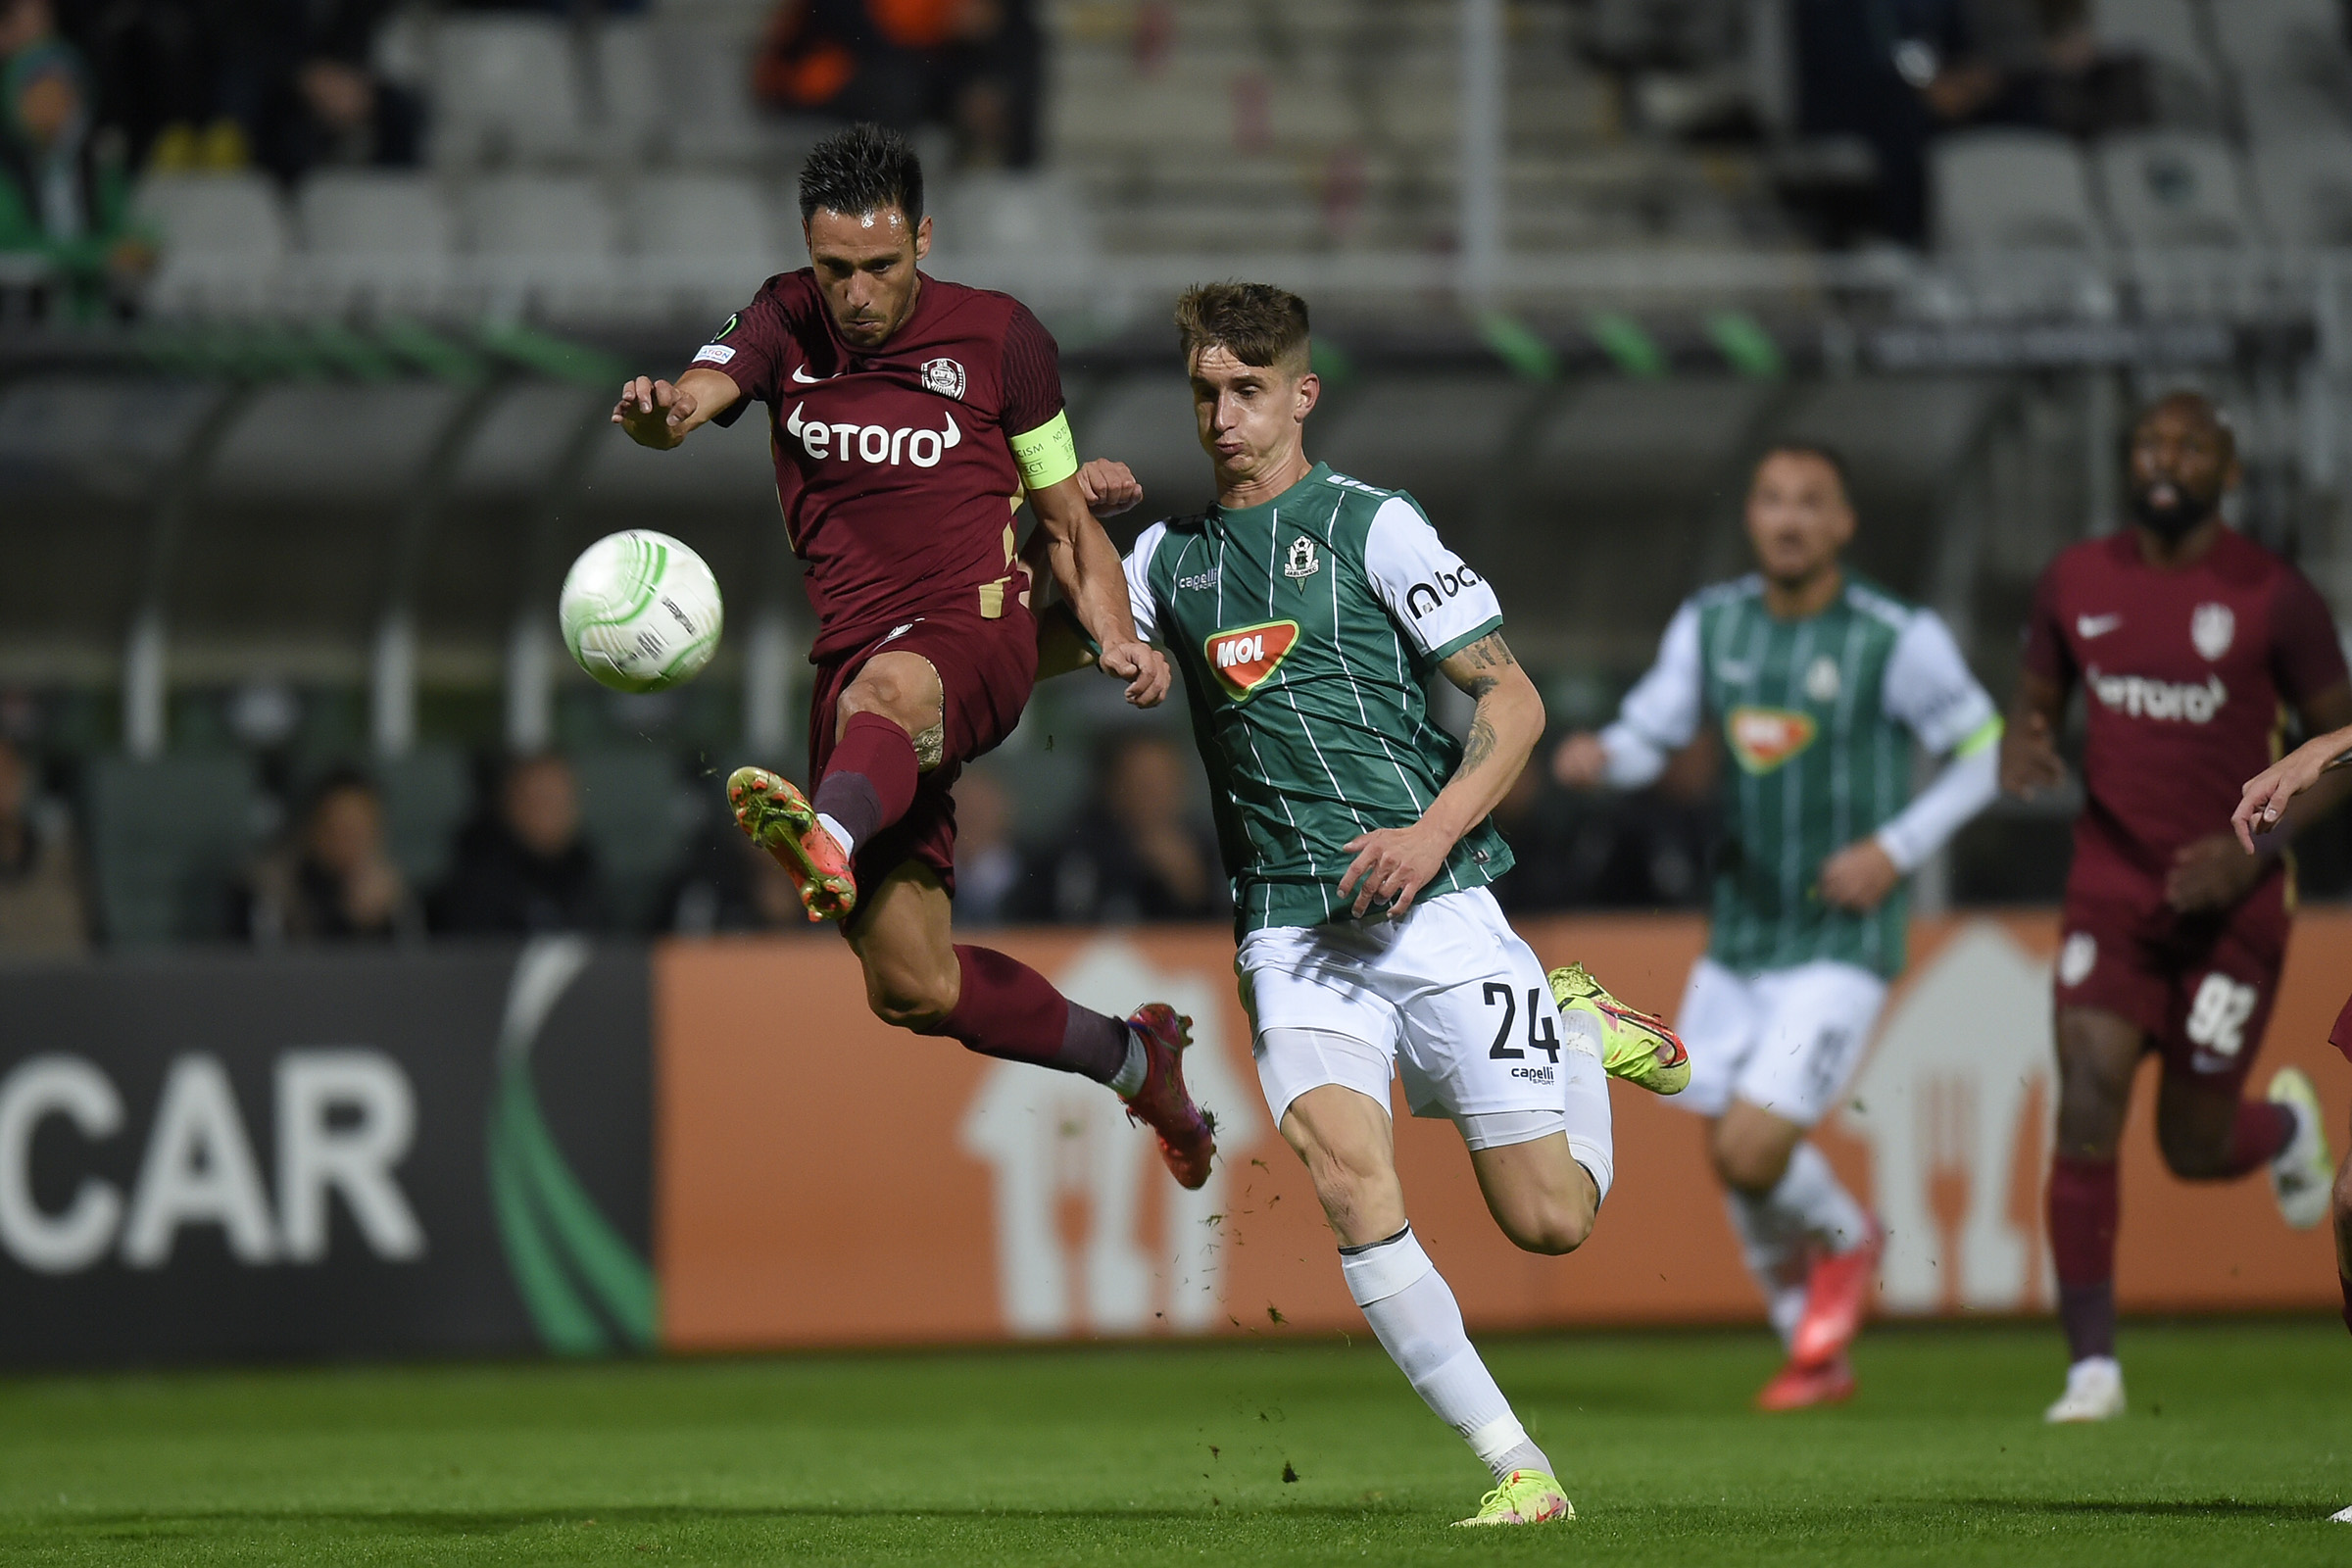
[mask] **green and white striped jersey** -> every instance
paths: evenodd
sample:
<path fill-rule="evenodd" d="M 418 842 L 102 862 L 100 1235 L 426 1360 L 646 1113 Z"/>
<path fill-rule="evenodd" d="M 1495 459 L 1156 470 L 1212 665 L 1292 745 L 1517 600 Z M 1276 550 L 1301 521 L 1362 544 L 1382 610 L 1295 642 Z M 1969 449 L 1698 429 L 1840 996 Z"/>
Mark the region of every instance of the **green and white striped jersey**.
<path fill-rule="evenodd" d="M 1184 673 L 1197 744 L 1209 774 L 1218 839 L 1233 886 L 1238 930 L 1321 924 L 1346 909 L 1336 885 L 1354 856 L 1342 847 L 1365 831 L 1409 825 L 1422 815 L 1459 764 L 1460 746 L 1428 718 L 1423 681 L 1438 662 L 1502 625 L 1494 590 L 1445 546 L 1410 496 L 1366 485 L 1318 464 L 1297 484 L 1266 505 L 1159 521 L 1143 532 L 1125 565 L 1138 632 L 1166 649 Z M 1462 837 L 1424 897 L 1484 886 L 1512 865 L 1511 853 L 1489 820 Z"/>
<path fill-rule="evenodd" d="M 1634 788 L 1657 776 L 1667 753 L 1691 741 L 1703 714 L 1718 722 L 1730 759 L 1713 901 L 1712 956 L 1735 972 L 1751 973 L 1824 959 L 1848 962 L 1890 977 L 1903 967 L 1907 896 L 1901 888 L 1869 914 L 1830 906 L 1817 894 L 1819 867 L 1838 850 L 1874 834 L 1900 870 L 1910 871 L 1994 796 L 1992 748 L 2001 730 L 1996 710 L 1939 618 L 1849 574 L 1838 597 L 1824 612 L 1803 620 L 1779 620 L 1765 608 L 1763 579 L 1753 576 L 1705 589 L 1681 607 L 1664 636 L 1658 662 L 1625 699 L 1618 721 L 1602 734 L 1612 784 Z M 1933 755 L 1956 754 L 1956 764 L 1914 802 L 1911 787 L 1913 736 Z"/>

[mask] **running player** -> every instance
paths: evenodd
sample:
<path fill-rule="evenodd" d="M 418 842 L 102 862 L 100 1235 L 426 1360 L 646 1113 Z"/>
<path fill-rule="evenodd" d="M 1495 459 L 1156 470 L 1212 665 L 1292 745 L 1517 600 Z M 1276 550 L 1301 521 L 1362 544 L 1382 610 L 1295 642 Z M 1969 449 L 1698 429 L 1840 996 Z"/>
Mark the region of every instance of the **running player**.
<path fill-rule="evenodd" d="M 1554 754 L 1554 776 L 1571 787 L 1638 787 L 1659 776 L 1671 752 L 1692 741 L 1704 716 L 1718 725 L 1736 767 L 1725 793 L 1709 952 L 1692 969 L 1676 1022 L 1693 1059 L 1688 1104 L 1710 1119 L 1709 1149 L 1743 1253 L 1788 1353 L 1786 1366 L 1756 1396 L 1759 1408 L 1779 1411 L 1847 1398 L 1855 1386 L 1846 1351 L 1866 1306 L 1881 1242 L 1879 1229 L 1805 1135 L 1837 1102 L 1865 1054 L 1891 979 L 1903 967 L 1907 913 L 1903 880 L 1995 797 L 1999 716 L 1940 619 L 1847 571 L 1839 560 L 1857 525 L 1839 458 L 1819 446 L 1786 445 L 1768 453 L 1753 472 L 1744 520 L 1761 573 L 1700 591 L 1669 622 L 1657 663 L 1628 695 L 1615 725 L 1566 739 Z M 1912 739 L 1952 762 L 1916 800 L 1910 797 Z"/>
<path fill-rule="evenodd" d="M 1026 491 L 1053 576 L 1139 707 L 1162 701 L 1170 678 L 1164 658 L 1135 636 L 1117 557 L 1088 505 L 1140 496 L 1123 469 L 1098 470 L 1095 496 L 1081 481 L 1051 335 L 1012 298 L 928 277 L 917 269 L 932 244 L 919 165 L 903 136 L 860 124 L 821 142 L 802 169 L 798 194 L 811 268 L 774 277 L 700 350 L 675 384 L 639 377 L 626 386 L 612 417 L 643 446 L 672 449 L 706 421 L 731 422 L 753 399 L 767 405 L 780 502 L 818 619 L 809 741 L 814 800 L 762 768 L 738 769 L 727 786 L 740 826 L 793 873 L 810 918 L 837 920 L 860 961 L 874 1013 L 915 1033 L 950 1036 L 975 1052 L 1083 1074 L 1109 1085 L 1158 1136 L 1168 1166 L 1188 1189 L 1205 1182 L 1213 1151 L 1211 1127 L 1182 1084 L 1188 1023 L 1162 1004 L 1148 1004 L 1122 1023 L 1066 1001 L 1038 973 L 1003 954 L 951 941 L 955 780 L 963 762 L 994 748 L 1017 723 L 1034 682 L 1036 639 L 1028 567 L 1016 559 L 1013 511 Z"/>
<path fill-rule="evenodd" d="M 2101 1421 L 2122 1414 L 2127 1400 L 2115 1349 L 2114 1258 L 2119 1212 L 2117 1152 L 2140 1056 L 2161 1053 L 2156 1135 L 2168 1168 L 2185 1180 L 2230 1180 L 2268 1166 L 2286 1222 L 2307 1229 L 2326 1217 L 2329 1162 L 2316 1097 L 2302 1072 L 2280 1070 L 2262 1102 L 2242 1098 L 2272 1005 L 2288 934 L 2291 876 L 2275 844 L 2249 858 L 2228 828 L 2242 781 L 2273 760 L 2281 703 L 2294 704 L 2310 735 L 2352 724 L 2352 687 L 2324 601 L 2300 573 L 2225 524 L 2220 503 L 2240 476 L 2231 433 L 2206 398 L 2182 393 L 2155 403 L 2135 423 L 2128 459 L 2133 528 L 2068 548 L 2045 570 L 2037 587 L 2001 768 L 2003 787 L 2026 795 L 2062 786 L 2067 772 L 2053 743 L 2075 684 L 2085 689 L 2084 808 L 2076 823 L 2054 994 L 2060 1094 L 2048 1195 L 2049 1227 L 2071 1363 L 2064 1395 L 2045 1413 L 2050 1422 Z"/>
<path fill-rule="evenodd" d="M 1442 542 L 1410 496 L 1362 483 L 1304 458 L 1301 431 L 1318 399 L 1303 301 L 1269 286 L 1224 283 L 1189 290 L 1175 317 L 1219 501 L 1204 514 L 1152 524 L 1125 564 L 1135 622 L 1181 664 L 1237 907 L 1237 970 L 1262 1087 L 1280 1132 L 1305 1162 L 1339 1244 L 1344 1280 L 1382 1344 L 1433 1410 L 1466 1440 L 1496 1479 L 1470 1525 L 1525 1524 L 1574 1517 L 1568 1498 L 1468 1339 L 1457 1303 L 1410 1227 L 1393 1158 L 1389 1081 L 1399 1072 L 1412 1112 L 1456 1121 L 1494 1218 L 1519 1248 L 1563 1254 L 1586 1240 L 1614 1172 L 1606 1070 L 1663 1090 L 1681 1085 L 1685 1055 L 1670 1033 L 1619 1005 L 1578 967 L 1547 978 L 1487 889 L 1513 861 L 1488 815 L 1518 774 L 1543 727 L 1542 700 L 1504 643 L 1494 590 Z M 1434 669 L 1476 701 L 1465 746 L 1430 723 L 1422 682 Z M 1068 625 L 1050 621 L 1041 669 L 1076 668 L 1090 658 Z"/>

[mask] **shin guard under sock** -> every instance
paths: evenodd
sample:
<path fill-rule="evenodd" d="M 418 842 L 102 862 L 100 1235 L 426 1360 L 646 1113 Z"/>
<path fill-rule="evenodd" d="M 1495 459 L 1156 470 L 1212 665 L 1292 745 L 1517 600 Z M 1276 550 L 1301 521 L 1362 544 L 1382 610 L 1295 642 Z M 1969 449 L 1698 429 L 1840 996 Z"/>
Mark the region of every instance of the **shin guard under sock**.
<path fill-rule="evenodd" d="M 2049 1229 L 2059 1287 L 2060 1307 L 2073 1360 L 2114 1355 L 2115 1314 L 2113 1291 L 2115 1244 L 2120 1204 L 2117 1169 L 2114 1159 L 2096 1160 L 2060 1154 L 2053 1156 L 2047 1199 Z"/>
<path fill-rule="evenodd" d="M 853 713 L 833 751 L 811 801 L 817 813 L 832 818 L 852 837 L 853 847 L 869 843 L 873 836 L 902 818 L 912 804 L 918 780 L 918 761 L 911 738 L 894 721 L 874 712 Z"/>
<path fill-rule="evenodd" d="M 1066 1001 L 1041 974 L 1009 956 L 986 948 L 958 945 L 955 949 L 961 976 L 958 1002 L 947 1016 L 919 1033 L 952 1037 L 975 1053 L 1067 1071 L 1109 1083 L 1128 1062 L 1129 1032 L 1125 1024 Z"/>

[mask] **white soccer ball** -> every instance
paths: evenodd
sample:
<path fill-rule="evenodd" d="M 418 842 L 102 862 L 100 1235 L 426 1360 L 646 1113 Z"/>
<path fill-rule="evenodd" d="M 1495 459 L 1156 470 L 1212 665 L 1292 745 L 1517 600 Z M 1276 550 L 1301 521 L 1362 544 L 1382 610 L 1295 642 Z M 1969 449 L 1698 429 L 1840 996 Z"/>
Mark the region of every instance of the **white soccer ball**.
<path fill-rule="evenodd" d="M 570 567 L 561 591 L 559 612 L 564 642 L 576 662 L 603 686 L 632 694 L 662 691 L 691 678 L 709 663 L 720 643 L 724 611 L 715 577 L 699 555 L 675 538 L 649 530 L 629 530 L 605 537 L 589 547 Z"/>

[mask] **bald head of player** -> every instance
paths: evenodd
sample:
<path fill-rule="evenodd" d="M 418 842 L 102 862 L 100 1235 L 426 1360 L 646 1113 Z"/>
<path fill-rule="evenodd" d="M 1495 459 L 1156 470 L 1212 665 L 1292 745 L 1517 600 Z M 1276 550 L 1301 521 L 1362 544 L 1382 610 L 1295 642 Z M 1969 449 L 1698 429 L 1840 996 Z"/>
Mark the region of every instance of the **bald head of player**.
<path fill-rule="evenodd" d="M 1840 555 L 1853 538 L 1857 519 L 1848 496 L 1842 460 L 1827 447 L 1792 442 L 1767 452 L 1755 468 L 1744 509 L 1745 526 L 1776 614 L 1801 614 L 1816 612 L 1838 587 Z"/>
<path fill-rule="evenodd" d="M 799 208 L 815 279 L 837 329 L 854 347 L 870 351 L 883 345 L 912 313 L 920 292 L 919 265 L 931 248 L 932 223 L 923 211 L 923 177 L 918 159 L 904 134 L 862 122 L 829 137 L 812 149 L 798 177 Z"/>
<path fill-rule="evenodd" d="M 2191 391 L 2167 395 L 2146 409 L 2134 424 L 2128 460 L 2131 502 L 2136 523 L 2152 546 L 2168 553 L 2181 549 L 2198 530 L 2218 521 L 2223 497 L 2238 483 L 2241 473 L 2232 431 L 2210 400 Z"/>
<path fill-rule="evenodd" d="M 1303 425 L 1319 399 L 1320 383 L 1312 368 L 1307 308 L 1299 297 L 1269 285 L 1226 282 L 1195 286 L 1180 296 L 1175 315 L 1196 410 L 1199 440 L 1213 463 L 1220 505 L 1233 509 L 1260 504 L 1296 484 L 1312 466 L 1303 454 Z"/>

